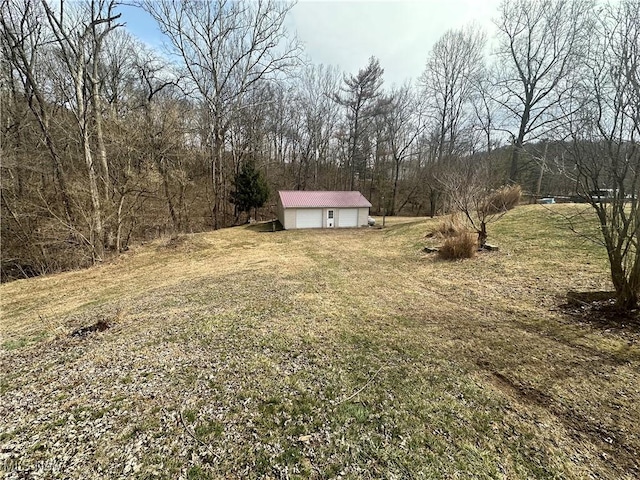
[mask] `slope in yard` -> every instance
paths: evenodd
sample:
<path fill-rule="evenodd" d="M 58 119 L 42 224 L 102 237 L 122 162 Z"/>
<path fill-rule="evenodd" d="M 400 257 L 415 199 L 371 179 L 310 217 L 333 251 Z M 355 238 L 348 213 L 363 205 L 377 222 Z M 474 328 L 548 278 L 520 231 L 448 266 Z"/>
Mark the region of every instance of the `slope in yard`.
<path fill-rule="evenodd" d="M 439 220 L 398 219 L 387 229 L 261 232 L 255 227 L 241 227 L 145 245 L 109 264 L 87 270 L 5 284 L 0 289 L 2 310 L 1 463 L 8 479 L 40 470 L 46 478 L 581 478 L 637 478 L 640 474 L 640 353 L 637 329 L 608 330 L 573 320 L 558 309 L 568 290 L 606 290 L 610 288 L 604 254 L 566 231 L 554 213 L 570 206 L 518 207 L 494 225 L 489 233 L 502 250 L 462 262 L 445 262 L 421 253 L 425 235 Z"/>

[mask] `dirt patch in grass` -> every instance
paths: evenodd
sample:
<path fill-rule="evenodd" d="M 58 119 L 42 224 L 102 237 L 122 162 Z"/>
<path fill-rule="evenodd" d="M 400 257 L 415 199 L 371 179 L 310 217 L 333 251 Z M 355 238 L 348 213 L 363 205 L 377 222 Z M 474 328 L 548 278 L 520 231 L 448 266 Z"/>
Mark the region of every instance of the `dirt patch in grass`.
<path fill-rule="evenodd" d="M 567 295 L 567 302 L 559 306 L 559 310 L 569 316 L 579 324 L 591 326 L 607 332 L 614 332 L 636 340 L 640 340 L 640 309 L 630 311 L 621 309 L 616 305 L 615 292 L 611 291 L 598 291 L 580 292 L 570 291 Z"/>
<path fill-rule="evenodd" d="M 111 327 L 110 323 L 103 319 L 91 325 L 79 328 L 70 333 L 70 337 L 85 337 L 90 334 L 96 332 L 102 332 L 106 330 Z"/>

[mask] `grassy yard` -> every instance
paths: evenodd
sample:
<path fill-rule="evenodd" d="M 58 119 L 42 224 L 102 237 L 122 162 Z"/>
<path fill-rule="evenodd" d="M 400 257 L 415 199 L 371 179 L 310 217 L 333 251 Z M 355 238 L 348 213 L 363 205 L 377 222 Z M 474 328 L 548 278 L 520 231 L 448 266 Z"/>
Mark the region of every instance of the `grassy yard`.
<path fill-rule="evenodd" d="M 261 232 L 259 226 L 241 227 L 156 242 L 135 248 L 112 263 L 87 270 L 9 283 L 0 287 L 2 339 L 0 467 L 12 478 L 104 478 L 506 478 L 638 478 L 640 474 L 640 338 L 637 328 L 609 328 L 574 320 L 560 309 L 568 290 L 590 291 L 611 289 L 604 252 L 570 233 L 555 214 L 571 206 L 521 206 L 489 227 L 489 240 L 501 249 L 462 262 L 445 262 L 421 252 L 425 235 L 442 220 L 390 219 L 387 229 Z M 111 328 L 75 336 L 70 333 L 101 321 Z"/>

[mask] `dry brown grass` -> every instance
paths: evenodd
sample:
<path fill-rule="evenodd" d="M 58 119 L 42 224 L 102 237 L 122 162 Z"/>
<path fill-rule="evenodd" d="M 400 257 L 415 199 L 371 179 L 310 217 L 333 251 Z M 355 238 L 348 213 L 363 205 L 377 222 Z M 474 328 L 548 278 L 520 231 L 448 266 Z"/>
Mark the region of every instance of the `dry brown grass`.
<path fill-rule="evenodd" d="M 485 200 L 485 205 L 482 209 L 485 214 L 490 215 L 496 214 L 510 210 L 516 207 L 520 203 L 522 196 L 522 189 L 520 185 L 507 185 L 509 186 L 504 186 L 490 193 Z"/>
<path fill-rule="evenodd" d="M 430 233 L 426 236 L 430 237 L 443 238 L 456 237 L 470 232 L 469 228 L 462 219 L 459 213 L 454 213 L 446 216 L 443 220 L 436 224 L 436 228 L 430 231 Z"/>
<path fill-rule="evenodd" d="M 446 238 L 443 245 L 438 252 L 441 258 L 448 260 L 470 259 L 476 255 L 478 249 L 477 240 L 477 235 L 469 232 L 465 232 L 457 235 L 458 236 L 450 236 Z"/>
<path fill-rule="evenodd" d="M 522 206 L 496 223 L 491 234 L 502 250 L 464 262 L 443 262 L 420 253 L 424 231 L 435 229 L 441 220 L 394 219 L 386 229 L 261 233 L 246 227 L 189 236 L 177 246 L 162 240 L 133 250 L 113 264 L 0 286 L 3 344 L 0 414 L 5 420 L 0 437 L 6 470 L 14 473 L 44 464 L 58 469 L 60 478 L 96 477 L 227 478 L 410 478 L 638 478 L 640 439 L 640 352 L 637 331 L 577 323 L 558 308 L 568 290 L 608 290 L 610 285 L 604 252 L 572 235 L 557 222 L 554 213 L 573 206 Z M 109 329 L 74 338 L 68 334 L 104 319 Z"/>

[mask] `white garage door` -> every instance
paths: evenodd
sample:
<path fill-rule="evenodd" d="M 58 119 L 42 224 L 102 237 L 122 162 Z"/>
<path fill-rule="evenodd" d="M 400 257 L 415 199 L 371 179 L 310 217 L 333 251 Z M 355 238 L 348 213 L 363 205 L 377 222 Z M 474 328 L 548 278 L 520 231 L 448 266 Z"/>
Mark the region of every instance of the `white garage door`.
<path fill-rule="evenodd" d="M 358 209 L 340 209 L 338 213 L 338 227 L 358 227 Z"/>
<path fill-rule="evenodd" d="M 296 211 L 296 228 L 322 228 L 323 213 L 322 209 L 300 209 Z"/>

